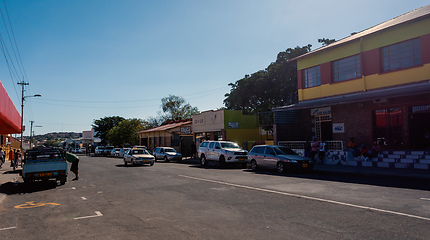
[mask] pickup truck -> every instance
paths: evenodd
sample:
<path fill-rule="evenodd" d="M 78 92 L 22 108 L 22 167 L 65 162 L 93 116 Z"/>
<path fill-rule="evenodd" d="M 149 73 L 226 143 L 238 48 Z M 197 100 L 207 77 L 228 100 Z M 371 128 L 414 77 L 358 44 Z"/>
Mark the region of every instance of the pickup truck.
<path fill-rule="evenodd" d="M 25 183 L 29 183 L 35 180 L 44 180 L 55 179 L 61 183 L 63 186 L 67 180 L 68 168 L 68 163 L 66 162 L 65 153 L 62 149 L 54 148 L 34 148 L 25 152 L 24 163 L 22 173 L 22 177 Z"/>

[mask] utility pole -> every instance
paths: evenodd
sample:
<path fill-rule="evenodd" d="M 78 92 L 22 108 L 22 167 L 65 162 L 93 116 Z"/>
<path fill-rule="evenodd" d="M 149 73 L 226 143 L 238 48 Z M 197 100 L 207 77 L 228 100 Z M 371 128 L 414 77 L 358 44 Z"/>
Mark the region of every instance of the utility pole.
<path fill-rule="evenodd" d="M 33 138 L 32 133 L 33 132 L 32 130 L 33 126 L 33 123 L 36 121 L 30 121 L 31 125 L 30 132 L 30 150 L 32 147 L 32 142 Z"/>
<path fill-rule="evenodd" d="M 16 83 L 19 85 L 21 85 L 22 89 L 21 110 L 21 132 L 20 147 L 20 151 L 22 154 L 23 140 L 23 122 L 24 116 L 23 117 L 24 100 L 25 100 L 24 93 L 25 90 L 24 89 L 26 85 L 30 85 L 29 84 L 28 82 L 24 82 L 24 80 L 21 82 Z"/>

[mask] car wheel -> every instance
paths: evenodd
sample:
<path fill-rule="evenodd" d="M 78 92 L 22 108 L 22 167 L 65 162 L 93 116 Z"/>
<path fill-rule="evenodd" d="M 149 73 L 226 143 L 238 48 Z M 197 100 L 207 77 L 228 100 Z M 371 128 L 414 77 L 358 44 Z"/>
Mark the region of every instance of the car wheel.
<path fill-rule="evenodd" d="M 169 162 L 169 159 L 168 161 L 167 156 L 164 157 L 164 162 Z"/>
<path fill-rule="evenodd" d="M 277 169 L 278 173 L 285 173 L 285 166 L 283 162 L 278 162 L 277 165 Z"/>
<path fill-rule="evenodd" d="M 251 167 L 252 171 L 257 171 L 258 169 L 258 165 L 256 161 L 257 160 L 252 159 L 254 160 L 251 160 Z"/>
<path fill-rule="evenodd" d="M 154 162 L 152 162 L 151 161 L 150 166 L 153 166 L 154 164 Z"/>
<path fill-rule="evenodd" d="M 222 155 L 221 154 L 219 161 L 221 167 L 225 167 L 226 163 L 225 161 L 225 157 Z"/>
<path fill-rule="evenodd" d="M 203 166 L 207 166 L 207 162 L 205 156 L 203 155 L 201 155 L 200 160 L 200 165 Z"/>
<path fill-rule="evenodd" d="M 66 182 L 66 178 L 64 175 L 62 178 L 61 176 L 60 183 L 62 185 L 64 185 Z"/>
<path fill-rule="evenodd" d="M 124 158 L 124 165 L 127 166 L 128 164 L 126 160 Z"/>

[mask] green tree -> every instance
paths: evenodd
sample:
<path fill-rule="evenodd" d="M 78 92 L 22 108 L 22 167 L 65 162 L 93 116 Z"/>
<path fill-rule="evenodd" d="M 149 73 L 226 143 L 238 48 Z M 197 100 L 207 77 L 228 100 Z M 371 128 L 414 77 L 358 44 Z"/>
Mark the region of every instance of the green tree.
<path fill-rule="evenodd" d="M 335 39 L 331 39 L 321 38 L 323 39 L 318 39 L 318 41 L 320 44 L 321 42 L 323 46 L 326 46 L 336 41 Z"/>
<path fill-rule="evenodd" d="M 193 107 L 188 103 L 186 102 L 184 98 L 177 96 L 173 95 L 169 95 L 169 96 L 161 99 L 162 105 L 161 105 L 163 112 L 166 114 L 165 119 L 167 121 L 175 121 L 190 118 L 195 114 L 198 114 L 199 112 L 197 107 Z"/>
<path fill-rule="evenodd" d="M 107 135 L 108 142 L 115 146 L 123 146 L 127 143 L 131 145 L 135 145 L 139 143 L 138 135 L 137 132 L 143 130 L 144 130 L 144 122 L 143 120 L 134 118 L 135 119 L 125 119 L 121 121 L 118 125 L 110 129 Z"/>
<path fill-rule="evenodd" d="M 270 111 L 273 107 L 277 107 L 297 103 L 297 69 L 295 61 L 288 61 L 310 51 L 311 45 L 306 46 L 293 48 L 289 48 L 285 51 L 279 53 L 275 62 L 272 62 L 265 70 L 261 70 L 250 75 L 245 75 L 244 78 L 229 84 L 231 88 L 230 92 L 225 95 L 224 103 L 226 108 L 232 110 L 241 110 L 246 113 L 254 113 Z"/>
<path fill-rule="evenodd" d="M 111 117 L 106 117 L 96 120 L 94 120 L 92 127 L 93 127 L 95 132 L 96 132 L 95 136 L 100 138 L 101 140 L 101 144 L 107 144 L 108 142 L 107 135 L 108 133 L 113 127 L 118 126 L 119 123 L 125 119 L 122 117 L 117 116 L 113 116 Z"/>

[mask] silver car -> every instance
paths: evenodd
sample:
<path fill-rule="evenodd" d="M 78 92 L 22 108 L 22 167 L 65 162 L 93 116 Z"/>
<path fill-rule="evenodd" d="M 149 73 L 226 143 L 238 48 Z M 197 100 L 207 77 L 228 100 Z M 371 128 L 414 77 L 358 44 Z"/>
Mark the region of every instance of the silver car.
<path fill-rule="evenodd" d="M 131 149 L 127 151 L 127 152 L 124 156 L 124 164 L 126 167 L 129 163 L 133 165 L 140 164 L 148 164 L 152 167 L 155 161 L 155 160 L 154 156 L 149 153 L 146 149 Z"/>
<path fill-rule="evenodd" d="M 276 169 L 280 173 L 284 173 L 288 169 L 302 170 L 309 171 L 313 169 L 314 164 L 312 160 L 306 157 L 302 157 L 292 150 L 288 148 L 283 146 L 269 145 L 264 145 L 260 146 L 254 146 L 249 153 L 248 156 L 250 160 L 251 168 L 254 172 L 259 168 L 271 168 Z"/>
<path fill-rule="evenodd" d="M 175 149 L 170 147 L 159 147 L 155 149 L 153 153 L 154 153 L 155 160 L 164 160 L 165 162 L 174 161 L 180 162 L 182 161 L 182 157 L 181 153 L 177 153 Z"/>

